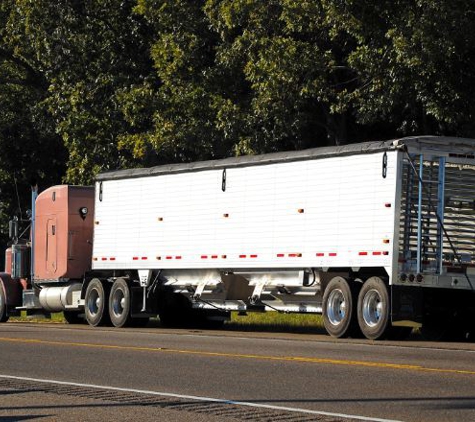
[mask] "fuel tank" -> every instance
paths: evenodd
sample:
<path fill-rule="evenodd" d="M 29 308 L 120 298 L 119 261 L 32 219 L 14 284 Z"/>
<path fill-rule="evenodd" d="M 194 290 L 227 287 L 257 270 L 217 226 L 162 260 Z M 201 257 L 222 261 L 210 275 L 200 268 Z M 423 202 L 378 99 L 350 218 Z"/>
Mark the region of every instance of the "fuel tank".
<path fill-rule="evenodd" d="M 79 283 L 75 283 L 68 286 L 48 287 L 44 287 L 40 292 L 39 297 L 39 301 L 41 305 L 46 311 L 51 312 L 59 312 L 64 310 L 68 307 L 74 306 L 74 292 L 77 292 L 77 297 L 78 299 L 81 289 L 82 285 Z"/>

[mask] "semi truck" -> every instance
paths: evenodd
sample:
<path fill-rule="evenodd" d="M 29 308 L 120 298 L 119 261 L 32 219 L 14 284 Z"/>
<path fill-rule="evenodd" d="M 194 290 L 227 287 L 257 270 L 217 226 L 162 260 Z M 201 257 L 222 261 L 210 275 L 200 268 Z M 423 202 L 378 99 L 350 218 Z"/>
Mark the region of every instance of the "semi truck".
<path fill-rule="evenodd" d="M 32 210 L 26 235 L 21 236 L 22 219 L 10 221 L 11 245 L 6 249 L 5 272 L 0 274 L 0 321 L 4 321 L 23 310 L 29 313 L 62 312 L 70 324 L 84 320 L 91 325 L 141 326 L 157 315 L 164 326 L 220 326 L 234 312 L 276 312 L 322 314 L 326 331 L 335 338 L 361 336 L 374 340 L 391 337 L 403 338 L 416 326 L 428 333 L 455 332 L 462 329 L 468 334 L 475 326 L 475 139 L 425 136 L 340 146 L 108 172 L 97 175 L 94 187 L 55 185 L 38 194 L 35 186 L 32 190 Z"/>

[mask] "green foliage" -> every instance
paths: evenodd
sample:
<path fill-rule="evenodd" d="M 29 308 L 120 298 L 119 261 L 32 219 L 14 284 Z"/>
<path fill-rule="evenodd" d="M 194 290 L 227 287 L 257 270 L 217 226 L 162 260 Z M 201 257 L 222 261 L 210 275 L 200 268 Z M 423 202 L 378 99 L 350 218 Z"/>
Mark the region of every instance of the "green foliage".
<path fill-rule="evenodd" d="M 474 88 L 474 31 L 475 21 L 471 18 L 475 12 L 475 3 L 466 1 L 449 2 L 444 0 L 417 1 L 410 5 L 405 2 L 386 2 L 368 0 L 363 2 L 347 1 L 332 7 L 329 15 L 337 32 L 348 34 L 354 39 L 355 47 L 349 56 L 348 62 L 363 83 L 346 99 L 354 104 L 358 122 L 368 125 L 379 121 L 393 123 L 397 134 L 452 134 L 464 136 L 473 136 Z"/>
<path fill-rule="evenodd" d="M 118 153 L 117 138 L 123 132 L 128 130 L 128 125 L 120 111 L 118 100 L 118 91 L 132 84 L 142 81 L 149 73 L 149 68 L 147 27 L 141 19 L 131 12 L 136 2 L 119 0 L 74 2 L 65 1 L 55 2 L 45 0 L 36 2 L 17 1 L 18 22 L 16 31 L 26 36 L 35 47 L 37 57 L 48 78 L 48 97 L 44 104 L 55 122 L 56 129 L 69 153 L 65 181 L 84 184 L 91 183 L 97 171 L 117 168 L 128 164 L 128 156 Z"/>
<path fill-rule="evenodd" d="M 14 214 L 21 218 L 26 218 L 26 210 L 29 206 L 30 190 L 30 182 L 37 182 L 47 185 L 59 183 L 64 169 L 64 163 L 67 157 L 65 148 L 57 135 L 53 121 L 46 111 L 45 102 L 48 95 L 48 84 L 42 69 L 37 60 L 36 52 L 31 44 L 16 32 L 17 17 L 13 2 L 0 2 L 0 242 L 4 244 L 7 240 L 8 221 Z"/>

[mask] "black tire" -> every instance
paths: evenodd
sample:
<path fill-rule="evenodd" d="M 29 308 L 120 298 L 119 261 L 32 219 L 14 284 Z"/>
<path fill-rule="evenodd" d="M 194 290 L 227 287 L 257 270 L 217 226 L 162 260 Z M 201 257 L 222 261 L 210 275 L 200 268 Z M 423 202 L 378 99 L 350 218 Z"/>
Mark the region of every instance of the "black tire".
<path fill-rule="evenodd" d="M 108 309 L 108 285 L 104 284 L 98 279 L 93 279 L 88 285 L 85 296 L 85 316 L 89 325 L 94 326 L 107 325 L 110 323 L 110 319 Z"/>
<path fill-rule="evenodd" d="M 113 284 L 109 296 L 109 314 L 112 325 L 119 328 L 122 327 L 130 326 L 132 320 L 130 314 L 131 295 L 129 286 L 125 280 L 119 277 Z"/>
<path fill-rule="evenodd" d="M 85 322 L 84 318 L 79 311 L 63 311 L 64 318 L 68 324 L 81 324 Z"/>
<path fill-rule="evenodd" d="M 364 336 L 369 339 L 373 340 L 382 339 L 388 334 L 391 327 L 390 318 L 390 306 L 389 293 L 385 283 L 380 277 L 370 277 L 363 285 L 359 294 L 357 310 L 359 326 Z"/>
<path fill-rule="evenodd" d="M 6 295 L 4 291 L 3 285 L 0 281 L 0 323 L 8 322 L 9 316 L 7 312 L 6 299 Z"/>
<path fill-rule="evenodd" d="M 355 281 L 351 286 L 349 281 L 342 277 L 338 276 L 331 279 L 325 290 L 323 298 L 323 316 L 325 329 L 330 335 L 337 338 L 341 338 L 350 336 L 354 337 L 358 336 L 359 332 L 356 315 L 356 290 L 359 288 Z"/>

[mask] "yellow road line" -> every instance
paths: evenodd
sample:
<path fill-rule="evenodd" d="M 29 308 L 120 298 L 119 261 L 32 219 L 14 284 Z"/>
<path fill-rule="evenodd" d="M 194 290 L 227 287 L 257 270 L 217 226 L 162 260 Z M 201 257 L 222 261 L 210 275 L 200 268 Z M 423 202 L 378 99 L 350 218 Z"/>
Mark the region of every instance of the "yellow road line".
<path fill-rule="evenodd" d="M 456 369 L 433 368 L 417 365 L 399 364 L 383 362 L 349 360 L 292 356 L 279 356 L 248 354 L 214 352 L 165 348 L 157 347 L 123 346 L 91 343 L 51 341 L 36 339 L 14 338 L 0 337 L 1 342 L 49 345 L 53 346 L 95 348 L 103 349 L 120 350 L 143 352 L 157 352 L 175 354 L 184 354 L 202 356 L 233 358 L 263 360 L 291 362 L 340 365 L 379 368 L 401 370 L 418 371 L 439 373 L 475 375 L 475 371 Z"/>

